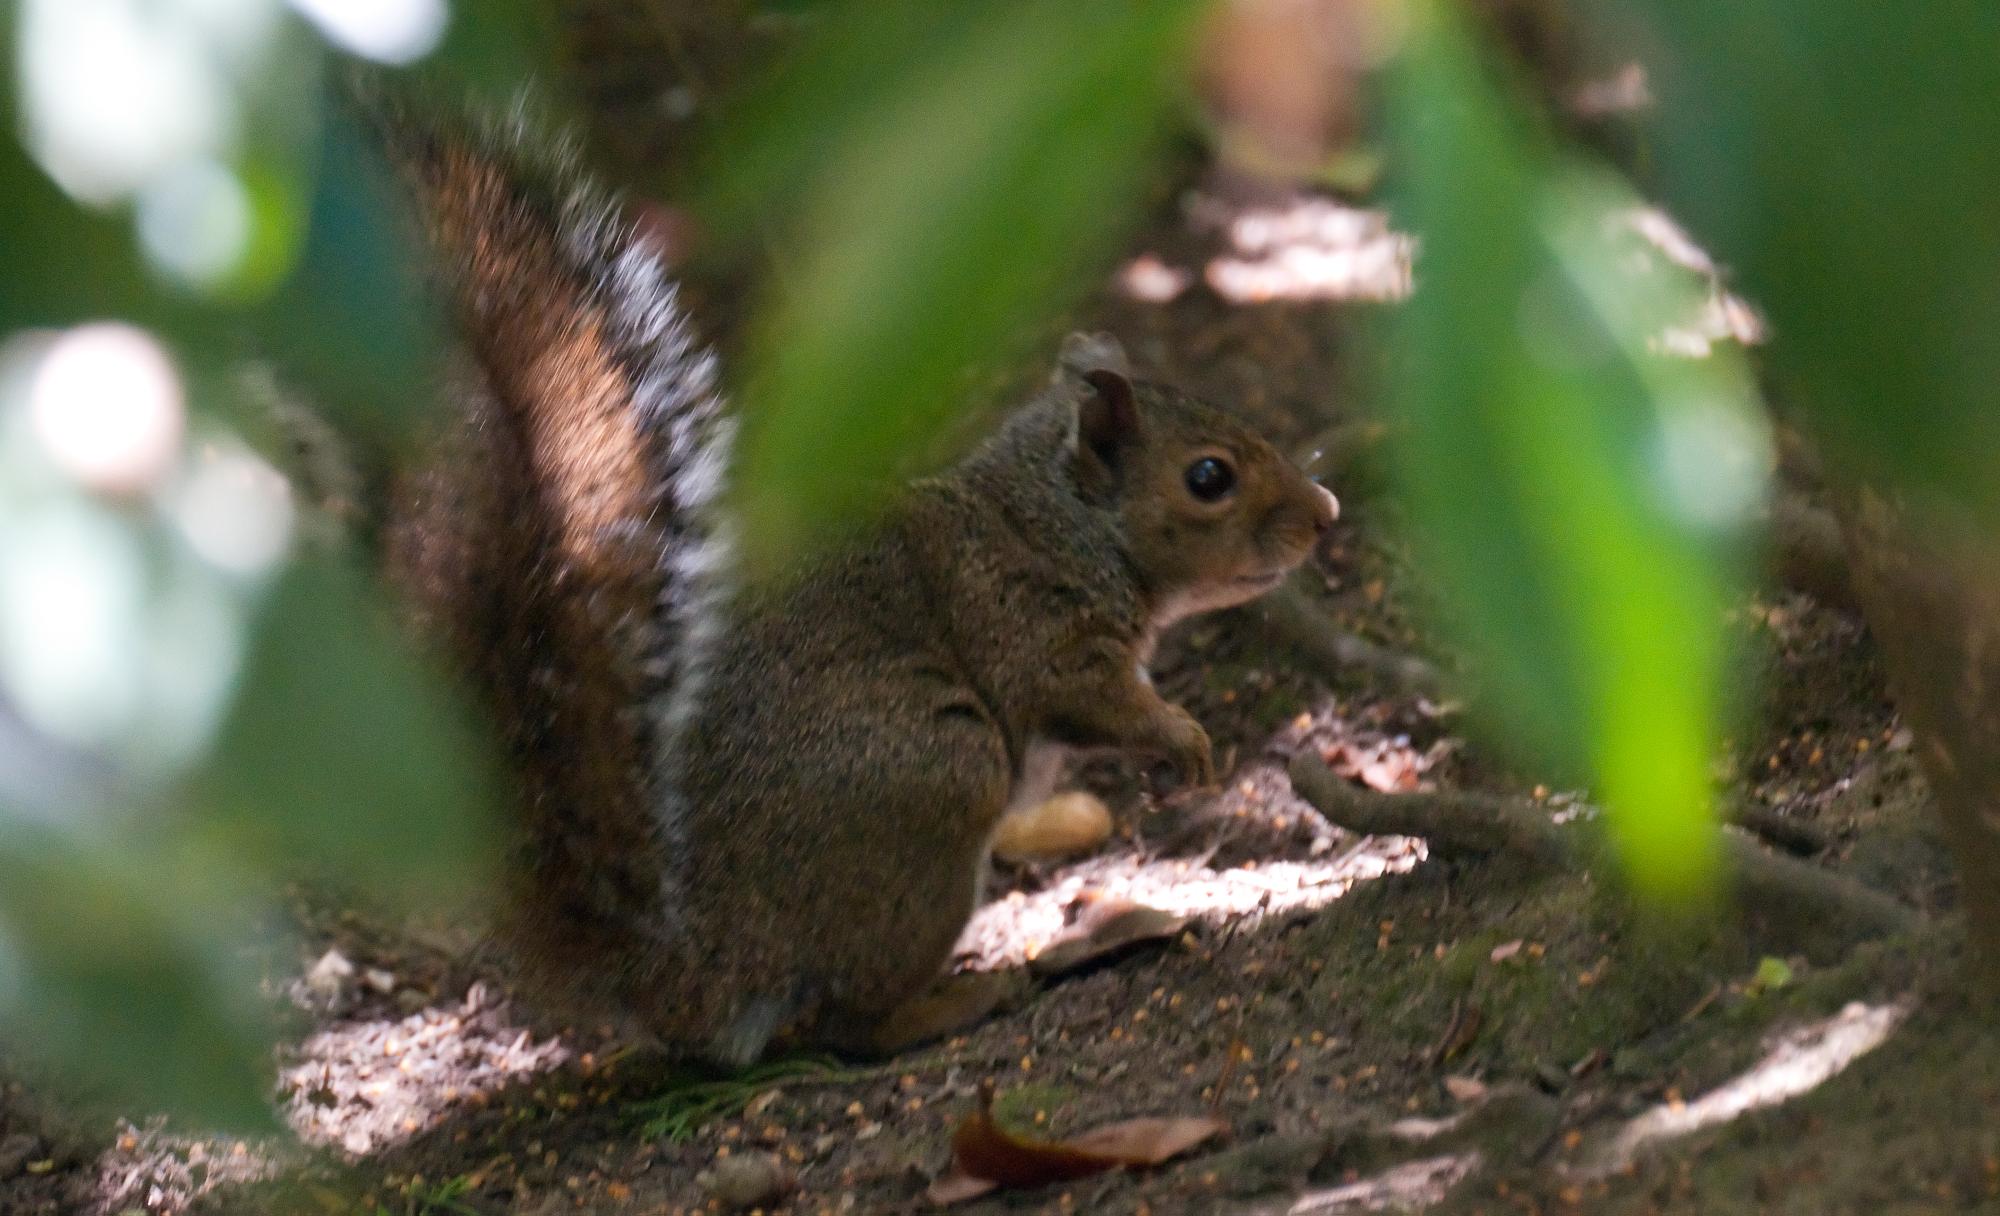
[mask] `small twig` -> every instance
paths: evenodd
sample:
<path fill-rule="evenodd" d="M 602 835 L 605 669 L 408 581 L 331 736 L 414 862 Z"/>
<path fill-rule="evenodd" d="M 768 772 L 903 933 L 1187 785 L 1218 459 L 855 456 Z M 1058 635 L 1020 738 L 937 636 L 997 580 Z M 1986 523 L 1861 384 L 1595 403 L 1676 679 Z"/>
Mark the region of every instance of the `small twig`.
<path fill-rule="evenodd" d="M 1225 1052 L 1225 1059 L 1214 1084 L 1214 1090 L 1209 1106 L 1209 1111 L 1212 1116 L 1220 1113 L 1225 1090 L 1233 1082 L 1240 1051 L 1244 1048 L 1240 1038 L 1233 1038 Z"/>
<path fill-rule="evenodd" d="M 1334 684 L 1348 683 L 1358 671 L 1404 692 L 1428 696 L 1439 696 L 1446 682 L 1436 667 L 1420 657 L 1388 649 L 1362 638 L 1341 627 L 1301 589 L 1288 585 L 1266 598 L 1260 620 L 1274 639 L 1294 649 L 1324 681 Z"/>
<path fill-rule="evenodd" d="M 1483 1017 L 1481 1009 L 1461 996 L 1455 999 L 1445 1031 L 1425 1055 L 1430 1068 L 1440 1067 L 1469 1045 L 1476 1035 Z"/>
<path fill-rule="evenodd" d="M 1691 1023 L 1716 1002 L 1725 990 L 1721 983 L 1716 983 L 1680 1017 L 1679 1022 L 1683 1025 Z"/>

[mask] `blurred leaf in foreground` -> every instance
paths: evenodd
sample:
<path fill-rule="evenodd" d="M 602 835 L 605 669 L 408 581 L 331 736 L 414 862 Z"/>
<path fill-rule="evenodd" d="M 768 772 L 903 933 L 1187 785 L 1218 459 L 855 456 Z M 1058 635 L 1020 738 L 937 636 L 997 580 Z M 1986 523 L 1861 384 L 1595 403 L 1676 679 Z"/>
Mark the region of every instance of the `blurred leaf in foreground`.
<path fill-rule="evenodd" d="M 131 852 L 100 839 L 68 838 L 44 826 L 12 821 L 0 807 L 0 1025 L 39 1061 L 79 1071 L 112 1096 L 145 1110 L 172 1110 L 214 1127 L 253 1131 L 271 1128 L 268 1009 L 261 1000 L 240 898 L 217 857 L 186 867 L 155 851 Z"/>
<path fill-rule="evenodd" d="M 1628 0 L 1620 7 L 1647 24 L 1660 111 L 1656 125 L 1662 183 L 1693 224 L 1729 260 L 1774 322 L 1769 368 L 1792 421 L 1816 443 L 1842 527 L 1845 574 L 1866 617 L 1957 867 L 1973 978 L 2000 994 L 2000 824 L 1993 812 L 2000 776 L 2000 454 L 2000 341 L 2000 212 L 1989 201 L 2000 170 L 2000 6 L 1976 0 L 1897 6 L 1846 0 L 1752 0 L 1724 6 L 1672 6 Z"/>
<path fill-rule="evenodd" d="M 423 70 L 468 90 L 481 105 L 497 113 L 518 101 L 523 81 L 561 82 L 560 29 L 566 6 L 548 4 L 543 0 L 461 0 L 451 5 L 451 19 L 435 52 L 423 64 Z M 536 97 L 537 107 L 564 106 L 568 100 L 551 88 Z"/>
<path fill-rule="evenodd" d="M 269 1124 L 269 1036 L 254 952 L 271 944 L 259 904 L 285 879 L 318 871 L 411 902 L 485 887 L 493 859 L 488 758 L 448 690 L 430 678 L 357 574 L 318 555 L 292 562 L 295 494 L 222 423 L 270 437 L 270 410 L 242 372 L 252 350 L 285 366 L 287 382 L 369 439 L 395 436 L 428 404 L 437 342 L 381 160 L 348 112 L 322 104 L 328 55 L 285 0 L 140 5 L 114 0 L 34 0 L 0 6 L 0 243 L 9 258 L 0 293 L 0 1037 L 18 1058 L 94 1082 L 125 1104 L 243 1128 Z M 485 92 L 513 88 L 521 65 L 553 44 L 531 34 L 547 17 L 532 0 L 461 4 L 440 58 Z M 317 3 L 313 24 L 366 55 L 367 13 Z M 426 54 L 441 25 L 371 49 L 389 63 Z"/>
<path fill-rule="evenodd" d="M 785 234 L 799 258 L 777 269 L 778 291 L 752 341 L 741 503 L 753 563 L 767 566 L 853 517 L 964 402 L 963 371 L 1057 309 L 1064 291 L 1081 289 L 1120 225 L 1132 219 L 1131 195 L 1155 149 L 1164 111 L 1205 5 L 1189 0 L 1133 5 L 1105 0 L 1031 0 L 1001 5 L 855 4 L 829 19 L 818 44 L 781 84 L 763 144 L 732 143 L 754 187 L 806 193 L 800 222 Z M 844 69 L 840 60 L 857 55 L 871 66 L 865 75 Z M 800 143 L 809 130 L 819 149 Z"/>
<path fill-rule="evenodd" d="M 262 348 L 349 432 L 375 439 L 399 439 L 419 420 L 438 372 L 436 352 L 444 348 L 442 325 L 419 280 L 422 262 L 390 168 L 352 106 L 335 101 L 316 130 L 316 163 L 308 202 L 309 220 L 292 273 L 262 306 L 246 315 Z"/>
<path fill-rule="evenodd" d="M 1404 49 L 1388 74 L 1386 93 L 1397 215 L 1420 239 L 1416 294 L 1399 318 L 1392 402 L 1406 428 L 1397 461 L 1426 562 L 1477 661 L 1487 724 L 1569 779 L 1590 781 L 1605 807 L 1637 888 L 1656 897 L 1684 896 L 1708 881 L 1714 861 L 1708 773 L 1728 703 L 1723 612 L 1735 597 L 1739 533 L 1761 503 L 1768 447 L 1742 365 L 1722 355 L 1700 362 L 1668 359 L 1648 348 L 1670 322 L 1694 314 L 1700 291 L 1659 259 L 1642 268 L 1613 240 L 1618 216 L 1633 200 L 1613 179 L 1562 164 L 1483 61 L 1454 6 L 1413 0 Z"/>
<path fill-rule="evenodd" d="M 312 391 L 314 402 L 363 439 L 395 441 L 405 438 L 432 399 L 447 328 L 423 279 L 425 263 L 403 190 L 363 112 L 348 96 L 355 68 L 336 59 L 318 75 L 332 78 L 329 91 L 316 79 L 308 93 L 316 103 L 322 90 L 332 93 L 317 123 L 304 129 L 313 172 L 296 185 L 303 196 L 294 204 L 309 217 L 289 277 L 263 306 L 248 317 L 262 350 Z M 436 96 L 438 105 L 499 115 L 518 103 L 523 81 L 547 75 L 557 45 L 548 6 L 525 0 L 481 0 L 454 5 L 440 44 L 424 56 L 419 98 Z M 388 68 L 366 68 L 362 92 L 411 83 Z M 563 96 L 545 89 L 534 97 L 535 110 L 566 115 Z"/>
<path fill-rule="evenodd" d="M 488 757 L 464 707 L 416 661 L 384 605 L 349 568 L 321 559 L 295 562 L 268 596 L 246 660 L 243 681 L 203 778 L 190 791 L 191 800 L 208 803 L 242 839 L 257 842 L 265 864 L 278 874 L 313 862 L 407 905 L 488 889 L 497 864 L 489 816 L 497 803 Z"/>
<path fill-rule="evenodd" d="M 1740 276 L 1747 293 L 1768 311 L 1776 339 L 1768 352 L 1794 403 L 1841 459 L 1869 478 L 1886 476 L 1930 499 L 2000 517 L 2000 478 L 1993 475 L 2000 425 L 1994 397 L 2000 369 L 2000 209 L 1989 204 L 2000 164 L 2000 7 L 1982 0 L 1902 5 L 1853 0 L 1750 0 L 1710 6 L 1624 0 L 1616 7 L 1646 24 L 1650 77 L 1657 97 L 1656 150 L 1663 188 L 1684 218 Z"/>

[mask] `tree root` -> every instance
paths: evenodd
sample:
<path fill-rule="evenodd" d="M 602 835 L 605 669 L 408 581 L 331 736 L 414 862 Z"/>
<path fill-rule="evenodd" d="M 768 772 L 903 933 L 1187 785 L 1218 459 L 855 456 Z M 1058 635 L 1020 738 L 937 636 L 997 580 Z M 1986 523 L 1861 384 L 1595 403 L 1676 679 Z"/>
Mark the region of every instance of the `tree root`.
<path fill-rule="evenodd" d="M 1357 672 L 1370 676 L 1400 692 L 1433 697 L 1442 695 L 1447 681 L 1436 667 L 1420 657 L 1380 646 L 1342 628 L 1302 590 L 1289 584 L 1266 598 L 1259 618 L 1272 639 L 1297 652 L 1324 682 L 1336 686 L 1349 683 Z"/>
<path fill-rule="evenodd" d="M 1605 847 L 1599 832 L 1555 824 L 1546 807 L 1531 801 L 1463 791 L 1440 791 L 1386 795 L 1352 784 L 1333 773 L 1315 756 L 1305 752 L 1293 759 L 1289 772 L 1296 791 L 1335 824 L 1363 834 L 1422 837 L 1437 854 L 1483 856 L 1503 853 L 1556 869 L 1594 868 L 1602 859 Z M 1892 898 L 1833 871 L 1766 850 L 1742 833 L 1724 832 L 1723 846 L 1737 899 L 1746 912 L 1815 953 L 1836 954 L 1856 940 L 1911 932 L 1922 924 L 1920 914 Z"/>
<path fill-rule="evenodd" d="M 1575 843 L 1571 833 L 1549 821 L 1547 809 L 1525 800 L 1509 800 L 1471 791 L 1445 790 L 1387 795 L 1354 784 L 1332 772 L 1318 757 L 1304 751 L 1293 758 L 1289 773 L 1296 792 L 1336 825 L 1363 835 L 1399 835 L 1425 838 L 1433 852 L 1445 855 L 1485 856 L 1505 852 L 1551 866 L 1574 864 Z"/>
<path fill-rule="evenodd" d="M 1803 858 L 1820 854 L 1832 846 L 1833 840 L 1825 831 L 1813 824 L 1785 816 L 1772 809 L 1751 804 L 1733 803 L 1724 808 L 1725 821 L 1789 853 Z"/>

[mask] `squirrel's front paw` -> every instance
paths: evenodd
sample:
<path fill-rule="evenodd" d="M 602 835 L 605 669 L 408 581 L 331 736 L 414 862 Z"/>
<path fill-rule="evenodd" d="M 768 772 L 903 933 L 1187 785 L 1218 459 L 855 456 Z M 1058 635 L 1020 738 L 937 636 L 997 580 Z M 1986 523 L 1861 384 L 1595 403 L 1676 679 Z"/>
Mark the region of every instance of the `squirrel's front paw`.
<path fill-rule="evenodd" d="M 1173 769 L 1182 789 L 1208 788 L 1215 784 L 1211 741 L 1206 731 L 1193 717 L 1180 707 L 1169 705 L 1170 721 L 1165 740 L 1165 760 Z"/>

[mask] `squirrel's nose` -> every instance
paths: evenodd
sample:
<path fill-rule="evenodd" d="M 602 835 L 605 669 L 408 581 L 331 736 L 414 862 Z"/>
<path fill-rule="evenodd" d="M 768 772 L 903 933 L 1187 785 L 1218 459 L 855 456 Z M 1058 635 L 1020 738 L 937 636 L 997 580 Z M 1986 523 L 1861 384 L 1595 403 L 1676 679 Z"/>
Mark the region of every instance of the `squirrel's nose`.
<path fill-rule="evenodd" d="M 1319 509 L 1315 513 L 1315 529 L 1323 536 L 1340 516 L 1340 504 L 1334 494 L 1315 480 L 1313 486 L 1319 497 Z"/>

